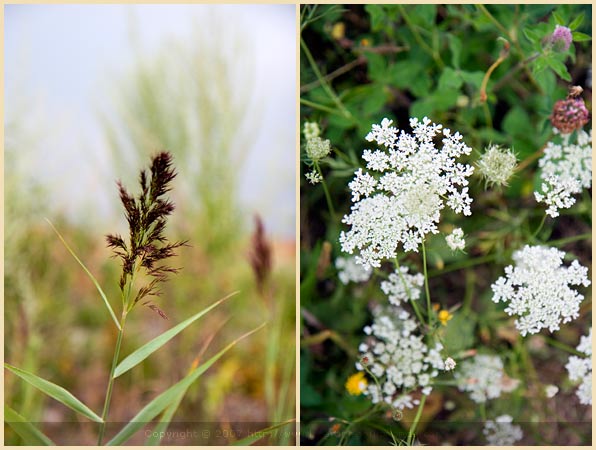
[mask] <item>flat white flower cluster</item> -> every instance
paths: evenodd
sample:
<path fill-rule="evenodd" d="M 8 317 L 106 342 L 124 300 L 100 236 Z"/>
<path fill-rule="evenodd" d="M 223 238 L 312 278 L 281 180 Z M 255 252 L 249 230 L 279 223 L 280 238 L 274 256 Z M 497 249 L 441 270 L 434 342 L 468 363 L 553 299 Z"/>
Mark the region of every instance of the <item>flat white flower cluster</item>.
<path fill-rule="evenodd" d="M 338 277 L 343 284 L 347 284 L 350 282 L 358 283 L 367 281 L 370 279 L 372 272 L 372 268 L 366 268 L 361 265 L 356 263 L 354 257 L 338 257 L 335 262 L 335 266 L 338 270 Z"/>
<path fill-rule="evenodd" d="M 422 392 L 428 395 L 432 389 L 432 381 L 439 374 L 439 370 L 445 370 L 444 363 L 440 353 L 443 347 L 439 342 L 431 349 L 423 340 L 423 336 L 415 334 L 418 324 L 410 318 L 408 313 L 399 307 L 391 306 L 378 306 L 373 309 L 373 324 L 364 328 L 365 333 L 371 337 L 360 345 L 361 359 L 356 365 L 357 370 L 364 370 L 363 364 L 376 378 L 379 383 L 369 383 L 364 394 L 371 398 L 372 403 L 383 402 L 397 409 L 412 408 L 418 401 L 412 399 L 410 392 L 418 388 L 423 388 Z"/>
<path fill-rule="evenodd" d="M 450 235 L 448 235 L 445 237 L 447 245 L 453 250 L 464 250 L 465 246 L 465 242 L 463 230 L 460 228 L 455 228 Z"/>
<path fill-rule="evenodd" d="M 505 268 L 505 277 L 501 277 L 492 285 L 493 295 L 492 300 L 496 302 L 503 301 L 509 303 L 505 311 L 510 315 L 518 315 L 515 324 L 522 336 L 539 332 L 542 328 L 548 328 L 550 332 L 558 330 L 561 322 L 566 323 L 579 316 L 579 306 L 584 297 L 569 286 L 574 285 L 590 286 L 590 282 L 587 277 L 587 269 L 574 260 L 569 267 L 563 266 L 563 259 L 565 253 L 555 248 L 527 245 L 521 250 L 516 251 L 513 255 L 515 266 L 510 265 Z"/>
<path fill-rule="evenodd" d="M 504 415 L 497 417 L 494 421 L 490 420 L 487 420 L 484 426 L 483 433 L 487 441 L 488 445 L 501 446 L 509 446 L 522 439 L 523 435 L 521 427 L 512 424 L 512 417 L 508 415 Z"/>
<path fill-rule="evenodd" d="M 395 272 L 389 275 L 388 280 L 381 282 L 381 290 L 388 296 L 389 302 L 395 305 L 399 305 L 403 302 L 418 300 L 421 294 L 421 288 L 424 284 L 424 277 L 421 273 L 413 274 L 408 274 L 409 268 L 402 266 L 397 268 Z"/>
<path fill-rule="evenodd" d="M 464 361 L 460 365 L 460 369 L 453 374 L 460 391 L 469 393 L 471 399 L 477 403 L 483 403 L 490 399 L 498 398 L 503 390 L 503 381 L 504 375 L 503 364 L 501 360 L 498 356 L 482 355 L 476 355 L 473 359 Z"/>
<path fill-rule="evenodd" d="M 541 187 L 541 192 L 534 192 L 536 200 L 544 203 L 548 206 L 546 213 L 553 218 L 559 216 L 559 210 L 571 207 L 576 201 L 573 196 L 580 193 L 583 188 L 587 189 L 591 187 L 592 181 L 592 131 L 588 133 L 582 130 L 577 130 L 577 142 L 569 143 L 570 135 L 562 135 L 563 144 L 548 143 L 544 150 L 544 154 L 539 161 L 539 166 L 542 170 L 541 175 L 542 182 Z"/>
<path fill-rule="evenodd" d="M 590 405 L 592 404 L 592 363 L 591 359 L 592 351 L 592 330 L 591 327 L 587 336 L 581 336 L 580 343 L 577 347 L 577 350 L 585 354 L 587 358 L 581 358 L 577 356 L 570 356 L 569 360 L 566 366 L 571 381 L 582 381 L 576 392 L 581 404 Z"/>
<path fill-rule="evenodd" d="M 315 169 L 305 175 L 305 177 L 312 185 L 320 183 L 323 179 L 321 175 Z"/>
<path fill-rule="evenodd" d="M 372 130 L 366 137 L 367 141 L 376 143 L 384 149 L 366 150 L 362 153 L 368 171 L 358 170 L 349 185 L 354 203 L 349 214 L 343 218 L 343 222 L 351 227 L 349 231 L 342 231 L 340 238 L 343 251 L 351 254 L 358 249 L 357 262 L 365 266 L 379 267 L 383 259 L 393 259 L 400 245 L 407 251 L 417 251 L 427 233 L 436 233 L 441 211 L 446 205 L 456 213 L 471 214 L 470 205 L 472 201 L 468 194 L 468 178 L 473 172 L 473 166 L 456 162 L 457 157 L 470 154 L 471 148 L 462 142 L 462 136 L 424 118 L 422 122 L 417 119 L 410 119 L 411 135 L 392 126 L 392 120 L 383 119 L 380 125 L 373 125 Z M 438 149 L 433 142 L 441 136 L 442 145 Z"/>

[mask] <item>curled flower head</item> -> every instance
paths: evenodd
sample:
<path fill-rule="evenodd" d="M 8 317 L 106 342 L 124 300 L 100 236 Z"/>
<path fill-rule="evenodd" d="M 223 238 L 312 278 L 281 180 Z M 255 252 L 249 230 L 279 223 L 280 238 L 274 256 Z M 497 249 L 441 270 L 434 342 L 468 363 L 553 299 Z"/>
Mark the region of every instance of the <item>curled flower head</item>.
<path fill-rule="evenodd" d="M 343 222 L 349 226 L 351 230 L 341 232 L 340 241 L 343 251 L 350 253 L 357 251 L 357 262 L 367 267 L 378 267 L 384 259 L 394 259 L 400 246 L 406 251 L 417 251 L 427 234 L 439 232 L 437 227 L 442 209 L 447 206 L 456 213 L 471 214 L 470 205 L 472 201 L 468 194 L 468 177 L 473 173 L 473 167 L 457 162 L 457 158 L 470 153 L 472 149 L 463 143 L 461 135 L 432 122 L 426 117 L 422 121 L 412 118 L 410 122 L 412 134 L 397 129 L 389 119 L 383 119 L 380 125 L 375 124 L 366 137 L 367 141 L 376 143 L 381 148 L 364 150 L 362 157 L 366 162 L 366 170 L 359 169 L 349 184 L 354 204 L 350 213 L 343 218 Z"/>
<path fill-rule="evenodd" d="M 170 273 L 177 273 L 178 269 L 161 264 L 160 262 L 175 255 L 175 249 L 186 244 L 179 242 L 170 243 L 164 235 L 167 217 L 174 211 L 174 204 L 164 196 L 171 189 L 170 184 L 177 174 L 172 167 L 172 155 L 167 152 L 161 152 L 153 158 L 149 176 L 145 170 L 141 170 L 139 178 L 141 192 L 136 198 L 129 194 L 122 184 L 118 182 L 120 198 L 125 210 L 126 216 L 129 226 L 129 240 L 128 244 L 120 235 L 107 235 L 106 239 L 109 247 L 113 249 L 114 255 L 120 257 L 122 261 L 122 272 L 119 284 L 120 290 L 130 292 L 133 286 L 133 281 L 138 271 L 144 269 L 145 273 L 152 279 L 149 283 L 139 288 L 135 296 L 128 299 L 128 304 L 124 305 L 126 311 L 130 311 L 138 302 L 149 296 L 159 296 L 160 292 L 157 287 L 158 283 L 166 281 Z M 144 301 L 143 305 L 147 306 L 166 319 L 165 313 L 149 301 Z"/>
<path fill-rule="evenodd" d="M 552 125 L 562 133 L 567 134 L 582 128 L 589 122 L 589 112 L 582 98 L 577 97 L 558 100 L 554 106 L 550 118 Z"/>
<path fill-rule="evenodd" d="M 453 250 L 464 250 L 465 246 L 465 242 L 463 230 L 460 228 L 455 228 L 450 235 L 448 235 L 445 237 L 447 245 Z"/>
<path fill-rule="evenodd" d="M 323 140 L 323 139 L 317 136 L 307 140 L 306 145 L 306 151 L 307 155 L 311 160 L 315 162 L 320 160 L 326 157 L 331 151 L 331 145 L 328 139 Z"/>
<path fill-rule="evenodd" d="M 480 173 L 485 179 L 487 184 L 503 186 L 507 186 L 509 178 L 513 175 L 516 167 L 517 159 L 514 153 L 508 148 L 503 148 L 497 145 L 490 145 L 482 155 L 477 164 Z"/>
<path fill-rule="evenodd" d="M 566 52 L 569 48 L 572 42 L 573 38 L 571 30 L 567 27 L 559 25 L 556 25 L 555 29 L 549 39 L 550 43 L 555 51 L 562 52 Z"/>
<path fill-rule="evenodd" d="M 450 357 L 449 357 L 445 360 L 444 364 L 444 368 L 446 371 L 450 371 L 454 370 L 456 366 L 456 362 Z"/>
<path fill-rule="evenodd" d="M 542 328 L 548 328 L 550 332 L 558 330 L 561 322 L 566 323 L 579 317 L 579 306 L 584 297 L 569 286 L 578 285 L 589 286 L 590 282 L 587 277 L 587 268 L 582 266 L 575 259 L 568 268 L 562 264 L 565 253 L 555 248 L 550 248 L 526 245 L 522 250 L 518 250 L 513 254 L 514 266 L 510 265 L 505 268 L 505 276 L 498 279 L 492 286 L 494 302 L 508 302 L 505 313 L 516 316 L 515 325 L 522 335 L 538 333 Z"/>
<path fill-rule="evenodd" d="M 303 133 L 307 141 L 315 138 L 320 136 L 320 129 L 317 123 L 315 122 L 305 122 L 303 126 Z"/>

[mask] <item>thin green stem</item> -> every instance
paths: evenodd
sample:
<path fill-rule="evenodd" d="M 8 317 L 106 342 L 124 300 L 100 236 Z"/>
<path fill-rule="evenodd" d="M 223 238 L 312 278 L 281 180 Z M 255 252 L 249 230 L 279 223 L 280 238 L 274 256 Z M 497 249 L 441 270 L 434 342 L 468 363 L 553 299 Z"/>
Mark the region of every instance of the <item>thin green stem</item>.
<path fill-rule="evenodd" d="M 313 57 L 304 41 L 301 36 L 300 41 L 301 48 L 307 58 L 312 69 L 316 77 L 319 81 L 322 87 L 341 112 L 344 117 L 350 120 L 353 120 L 352 114 L 348 111 L 339 98 L 331 88 L 329 84 L 324 77 L 320 71 Z"/>
<path fill-rule="evenodd" d="M 549 241 L 549 246 L 562 246 L 575 241 L 587 239 L 591 239 L 592 235 L 591 231 L 590 233 L 586 233 L 579 235 L 569 237 L 551 241 Z"/>
<path fill-rule="evenodd" d="M 417 317 L 421 324 L 425 324 L 421 313 L 416 302 L 411 295 L 411 291 L 400 269 L 399 260 L 396 256 L 395 261 L 396 271 L 399 276 L 401 281 L 405 288 L 407 296 L 411 303 Z"/>
<path fill-rule="evenodd" d="M 424 395 L 421 398 L 416 415 L 412 424 L 408 432 L 407 443 L 408 445 L 412 445 L 415 434 L 415 431 L 420 420 L 425 402 L 427 397 L 428 396 Z"/>
<path fill-rule="evenodd" d="M 440 69 L 443 69 L 445 65 L 441 58 L 440 54 L 429 46 L 422 37 L 416 28 L 416 27 L 411 21 L 403 6 L 398 4 L 398 8 L 408 27 L 412 33 L 415 39 L 422 49 L 426 51 L 434 60 L 437 65 Z"/>
<path fill-rule="evenodd" d="M 488 420 L 487 419 L 486 406 L 486 402 L 481 402 L 477 405 L 479 405 L 479 410 L 481 419 L 484 421 Z"/>
<path fill-rule="evenodd" d="M 425 245 L 424 240 L 422 242 L 423 264 L 423 268 L 425 284 L 425 288 L 427 307 L 427 311 L 428 315 L 429 325 L 432 326 L 434 319 L 432 314 L 430 294 L 427 269 L 427 261 Z"/>
<path fill-rule="evenodd" d="M 332 114 L 339 115 L 343 115 L 338 111 L 336 109 L 325 106 L 318 103 L 307 100 L 308 99 L 301 98 L 300 101 L 301 104 L 311 107 L 311 108 L 320 110 Z"/>
<path fill-rule="evenodd" d="M 534 241 L 539 233 L 542 229 L 545 223 L 547 215 L 545 214 L 544 214 L 540 223 L 538 227 L 534 232 L 530 238 L 530 241 Z"/>
<path fill-rule="evenodd" d="M 321 178 L 321 184 L 322 184 L 326 199 L 330 214 L 333 220 L 335 217 L 335 211 L 331 198 L 325 179 L 319 166 L 318 162 L 314 161 L 314 165 Z"/>
<path fill-rule="evenodd" d="M 572 347 L 565 344 L 554 339 L 549 336 L 543 336 L 543 337 L 548 344 L 552 346 L 562 350 L 566 352 L 577 356 L 583 357 L 587 356 L 585 354 Z"/>
<path fill-rule="evenodd" d="M 124 327 L 127 313 L 125 310 L 122 315 L 115 348 L 110 373 L 105 399 L 102 415 L 102 424 L 101 422 L 98 438 L 98 445 L 102 445 L 102 442 L 105 431 L 106 422 L 111 401 L 114 381 L 115 380 L 114 375 L 116 367 L 117 366 L 124 332 Z"/>

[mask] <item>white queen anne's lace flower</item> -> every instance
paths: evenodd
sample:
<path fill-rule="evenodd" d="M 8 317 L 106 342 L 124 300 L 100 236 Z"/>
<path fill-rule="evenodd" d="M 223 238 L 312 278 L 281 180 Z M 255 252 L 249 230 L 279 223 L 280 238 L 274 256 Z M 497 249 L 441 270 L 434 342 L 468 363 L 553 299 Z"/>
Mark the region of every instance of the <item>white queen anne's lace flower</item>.
<path fill-rule="evenodd" d="M 582 381 L 576 392 L 581 404 L 590 405 L 592 404 L 592 363 L 591 359 L 592 351 L 592 329 L 590 328 L 588 335 L 581 337 L 580 343 L 577 347 L 577 350 L 585 354 L 587 358 L 581 358 L 577 356 L 570 356 L 569 360 L 566 366 L 571 381 Z"/>
<path fill-rule="evenodd" d="M 576 201 L 573 196 L 580 193 L 583 188 L 587 189 L 591 187 L 592 181 L 592 131 L 588 133 L 582 130 L 577 130 L 577 142 L 570 143 L 570 134 L 562 135 L 563 144 L 557 144 L 550 142 L 545 146 L 544 154 L 539 161 L 539 166 L 542 170 L 541 175 L 542 182 L 541 187 L 541 192 L 534 192 L 535 197 L 538 202 L 544 202 L 548 207 L 546 213 L 552 217 L 556 217 L 560 214 L 557 210 L 571 207 Z"/>
<path fill-rule="evenodd" d="M 465 247 L 465 242 L 463 230 L 460 228 L 455 228 L 450 235 L 448 235 L 445 237 L 447 245 L 453 250 L 463 250 Z"/>
<path fill-rule="evenodd" d="M 370 397 L 373 403 L 383 402 L 397 409 L 412 408 L 419 401 L 412 399 L 410 392 L 422 387 L 424 393 L 428 394 L 432 388 L 433 379 L 439 374 L 439 370 L 444 370 L 444 363 L 440 353 L 442 346 L 439 342 L 432 348 L 426 345 L 422 336 L 416 333 L 417 323 L 409 317 L 407 312 L 398 307 L 390 306 L 377 306 L 373 311 L 374 320 L 372 325 L 364 328 L 365 333 L 371 336 L 358 347 L 361 353 L 361 362 L 356 364 L 357 370 L 363 370 L 363 363 L 379 381 L 380 391 L 375 383 L 369 383 L 364 394 Z"/>
<path fill-rule="evenodd" d="M 492 285 L 493 295 L 492 300 L 496 302 L 503 301 L 509 303 L 505 311 L 510 315 L 518 315 L 514 323 L 522 335 L 538 333 L 542 328 L 548 328 L 550 332 L 558 330 L 561 322 L 566 323 L 578 317 L 579 313 L 579 305 L 584 296 L 568 286 L 573 285 L 589 286 L 590 282 L 587 277 L 587 269 L 574 260 L 569 267 L 562 266 L 565 253 L 555 248 L 527 245 L 521 250 L 516 251 L 513 255 L 515 266 L 506 266 L 505 271 L 505 277 L 501 277 Z"/>
<path fill-rule="evenodd" d="M 335 262 L 335 266 L 338 270 L 338 277 L 343 284 L 347 284 L 351 281 L 356 283 L 368 281 L 370 278 L 373 270 L 365 268 L 361 265 L 356 263 L 354 257 L 338 257 Z"/>
<path fill-rule="evenodd" d="M 484 426 L 483 433 L 487 441 L 488 445 L 501 446 L 509 446 L 522 439 L 523 433 L 521 427 L 512 424 L 512 417 L 508 415 L 504 415 L 497 417 L 494 421 L 490 420 L 487 420 Z"/>
<path fill-rule="evenodd" d="M 455 372 L 454 376 L 457 382 L 460 391 L 469 392 L 470 398 L 477 403 L 484 403 L 488 399 L 498 398 L 505 389 L 504 382 L 507 380 L 503 369 L 503 364 L 501 360 L 498 356 L 483 355 L 477 355 L 471 360 L 463 361 L 460 365 L 460 370 Z"/>
<path fill-rule="evenodd" d="M 366 137 L 367 141 L 376 143 L 383 148 L 363 151 L 363 157 L 367 163 L 366 170 L 359 169 L 349 186 L 354 204 L 350 213 L 344 217 L 343 222 L 350 226 L 350 230 L 341 233 L 340 240 L 343 251 L 350 253 L 358 252 L 357 262 L 366 266 L 379 267 L 382 259 L 393 259 L 400 245 L 407 251 L 417 251 L 427 233 L 436 233 L 441 211 L 447 205 L 457 213 L 471 214 L 470 205 L 472 200 L 468 194 L 468 178 L 473 172 L 472 166 L 455 162 L 457 158 L 470 153 L 471 149 L 462 142 L 462 136 L 431 122 L 427 117 L 421 122 L 417 119 L 410 119 L 412 134 L 405 133 L 392 126 L 392 120 L 383 119 L 380 125 L 373 125 L 372 130 Z M 441 144 L 438 148 L 434 142 L 441 136 Z"/>
<path fill-rule="evenodd" d="M 413 274 L 408 273 L 409 268 L 401 266 L 397 268 L 395 272 L 389 275 L 388 280 L 381 282 L 380 288 L 388 297 L 391 304 L 398 305 L 402 302 L 418 300 L 421 294 L 421 288 L 424 283 L 424 277 L 421 273 Z"/>
<path fill-rule="evenodd" d="M 517 159 L 515 155 L 510 149 L 501 147 L 497 145 L 490 145 L 482 155 L 477 164 L 481 174 L 485 179 L 487 184 L 507 186 L 508 180 L 514 173 L 516 166 Z"/>
<path fill-rule="evenodd" d="M 315 169 L 305 175 L 305 177 L 312 185 L 317 184 L 323 180 L 322 176 Z"/>

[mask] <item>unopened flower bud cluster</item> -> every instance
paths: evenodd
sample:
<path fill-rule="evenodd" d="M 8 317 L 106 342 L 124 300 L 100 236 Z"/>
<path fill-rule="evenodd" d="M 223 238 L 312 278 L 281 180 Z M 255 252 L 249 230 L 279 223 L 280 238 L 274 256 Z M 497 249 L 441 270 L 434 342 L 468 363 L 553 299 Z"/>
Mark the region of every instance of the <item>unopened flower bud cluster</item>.
<path fill-rule="evenodd" d="M 501 147 L 497 145 L 490 145 L 482 155 L 477 164 L 480 173 L 485 179 L 487 184 L 503 186 L 507 186 L 509 178 L 513 175 L 516 167 L 517 159 L 515 155 L 510 149 Z"/>

